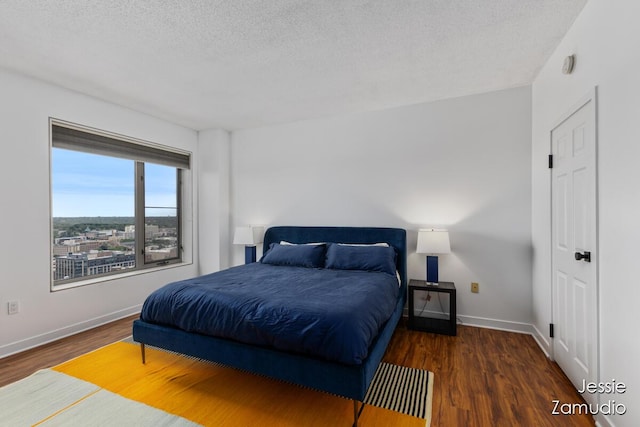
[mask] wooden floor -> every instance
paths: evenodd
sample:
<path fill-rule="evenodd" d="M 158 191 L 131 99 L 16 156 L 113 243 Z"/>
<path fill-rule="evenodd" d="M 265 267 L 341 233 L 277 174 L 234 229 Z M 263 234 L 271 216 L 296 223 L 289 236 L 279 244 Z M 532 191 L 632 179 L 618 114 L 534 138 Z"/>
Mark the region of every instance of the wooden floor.
<path fill-rule="evenodd" d="M 51 343 L 14 355 L 0 359 L 0 387 L 25 377 L 40 369 L 51 367 L 96 349 L 125 338 L 131 335 L 133 320 L 137 319 L 140 315 L 134 315 Z"/>
<path fill-rule="evenodd" d="M 454 427 L 515 426 L 593 426 L 594 422 L 589 415 L 551 415 L 554 399 L 564 403 L 582 403 L 580 396 L 556 364 L 548 360 L 531 336 L 466 326 L 458 326 L 458 336 L 452 337 L 408 330 L 402 323 L 396 331 L 385 356 L 384 361 L 400 365 L 429 370 L 435 373 L 432 426 Z M 39 369 L 49 367 L 131 335 L 131 323 L 138 316 L 132 316 L 59 341 L 0 360 L 0 387 L 29 375 Z"/>
<path fill-rule="evenodd" d="M 529 335 L 458 325 L 458 335 L 454 337 L 408 330 L 402 325 L 396 330 L 384 358 L 387 362 L 415 368 L 427 369 L 435 374 L 432 420 L 432 426 L 595 426 L 591 415 L 564 416 L 552 414 L 553 400 L 558 400 L 562 403 L 585 403 L 555 362 L 551 362 L 544 354 L 533 338 Z"/>

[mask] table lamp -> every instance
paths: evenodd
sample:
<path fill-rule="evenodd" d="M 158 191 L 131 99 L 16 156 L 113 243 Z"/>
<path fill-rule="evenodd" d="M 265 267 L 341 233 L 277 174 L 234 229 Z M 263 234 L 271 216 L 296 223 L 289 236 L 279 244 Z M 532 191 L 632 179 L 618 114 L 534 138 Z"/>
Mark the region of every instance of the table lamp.
<path fill-rule="evenodd" d="M 256 262 L 256 245 L 263 242 L 264 227 L 260 226 L 240 226 L 235 228 L 233 244 L 245 245 L 245 264 Z"/>
<path fill-rule="evenodd" d="M 422 229 L 418 231 L 417 247 L 416 252 L 420 254 L 428 254 L 426 258 L 426 281 L 431 284 L 437 285 L 439 280 L 438 275 L 438 257 L 434 254 L 443 254 L 451 252 L 448 230 L 426 229 Z"/>

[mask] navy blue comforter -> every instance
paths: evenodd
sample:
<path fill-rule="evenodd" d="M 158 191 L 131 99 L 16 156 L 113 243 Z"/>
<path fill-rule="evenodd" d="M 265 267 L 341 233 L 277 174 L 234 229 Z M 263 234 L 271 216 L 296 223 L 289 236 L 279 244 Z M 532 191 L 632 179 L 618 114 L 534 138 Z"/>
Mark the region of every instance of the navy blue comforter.
<path fill-rule="evenodd" d="M 140 319 L 148 322 L 176 327 L 186 331 L 233 339 L 242 342 L 310 355 L 347 364 L 360 364 L 367 356 L 370 345 L 395 308 L 399 290 L 397 278 L 386 273 L 279 266 L 253 263 L 195 278 L 169 284 L 151 294 L 144 303 Z"/>

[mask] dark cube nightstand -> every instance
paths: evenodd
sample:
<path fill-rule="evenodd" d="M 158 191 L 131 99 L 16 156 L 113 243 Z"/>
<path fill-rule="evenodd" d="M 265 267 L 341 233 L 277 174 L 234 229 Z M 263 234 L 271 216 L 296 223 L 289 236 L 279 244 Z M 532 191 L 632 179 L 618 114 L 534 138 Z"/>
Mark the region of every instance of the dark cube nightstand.
<path fill-rule="evenodd" d="M 456 289 L 454 283 L 450 282 L 440 282 L 437 284 L 429 284 L 425 281 L 411 279 L 408 288 L 408 294 L 409 328 L 412 329 L 455 336 L 456 332 Z M 416 298 L 415 295 L 416 292 L 429 295 L 433 293 L 443 293 L 448 294 L 448 299 L 449 311 L 448 314 L 443 306 L 444 313 L 423 310 L 416 314 L 415 303 Z"/>

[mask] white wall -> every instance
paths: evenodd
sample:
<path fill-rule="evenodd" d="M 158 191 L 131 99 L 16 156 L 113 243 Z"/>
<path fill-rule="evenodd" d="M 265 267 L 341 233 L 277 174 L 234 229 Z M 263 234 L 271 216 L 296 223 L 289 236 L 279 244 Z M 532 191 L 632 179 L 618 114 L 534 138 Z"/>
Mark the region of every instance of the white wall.
<path fill-rule="evenodd" d="M 391 226 L 408 228 L 409 274 L 411 278 L 425 278 L 425 257 L 414 253 L 418 229 L 425 226 L 447 227 L 450 231 L 453 254 L 440 256 L 440 279 L 456 282 L 459 291 L 457 308 L 464 322 L 529 331 L 531 319 L 531 158 L 531 100 L 529 86 L 498 92 L 400 108 L 233 132 L 231 148 L 232 224 Z M 243 263 L 242 247 L 233 248 L 233 264 Z M 471 281 L 480 282 L 480 294 L 470 294 Z"/>
<path fill-rule="evenodd" d="M 229 233 L 230 213 L 230 178 L 229 174 L 230 166 L 230 133 L 223 130 L 207 130 L 199 132 L 198 138 L 199 154 L 199 171 L 198 175 L 199 193 L 199 207 L 198 211 L 199 233 L 199 274 L 207 274 L 228 267 L 230 263 L 230 248 L 231 242 Z"/>
<path fill-rule="evenodd" d="M 186 260 L 196 259 L 197 229 L 192 212 L 197 205 L 197 182 L 189 176 L 197 175 L 197 133 L 193 131 L 108 103 L 19 75 L 0 71 L 0 142 L 1 149 L 0 166 L 2 244 L 0 248 L 0 357 L 139 311 L 144 298 L 153 290 L 169 281 L 196 275 L 196 263 L 135 276 L 57 292 L 50 292 L 50 213 L 49 142 L 48 119 L 53 117 L 166 145 L 192 151 L 194 168 L 189 175 L 185 197 L 187 206 L 184 223 Z M 15 315 L 7 315 L 7 300 L 20 300 L 21 312 Z"/>
<path fill-rule="evenodd" d="M 640 142 L 640 129 L 636 126 L 640 117 L 640 82 L 638 71 L 640 67 L 640 27 L 636 24 L 640 12 L 640 2 L 622 1 L 590 0 L 562 42 L 538 76 L 533 86 L 533 234 L 534 254 L 533 273 L 534 323 L 544 336 L 551 318 L 550 243 L 549 197 L 550 175 L 544 165 L 549 149 L 549 131 L 560 117 L 597 85 L 598 96 L 598 144 L 599 246 L 596 252 L 599 265 L 599 311 L 600 358 L 599 375 L 601 381 L 617 380 L 626 383 L 628 390 L 625 394 L 601 396 L 601 403 L 613 399 L 627 406 L 628 412 L 623 416 L 600 417 L 600 422 L 624 426 L 640 426 L 640 411 L 636 403 L 640 401 L 640 343 L 637 339 L 636 328 L 640 321 L 637 305 L 640 295 L 637 279 L 640 275 L 640 264 L 637 259 L 640 228 L 635 226 L 640 216 Z M 571 76 L 560 73 L 563 57 L 576 53 L 576 68 Z"/>

